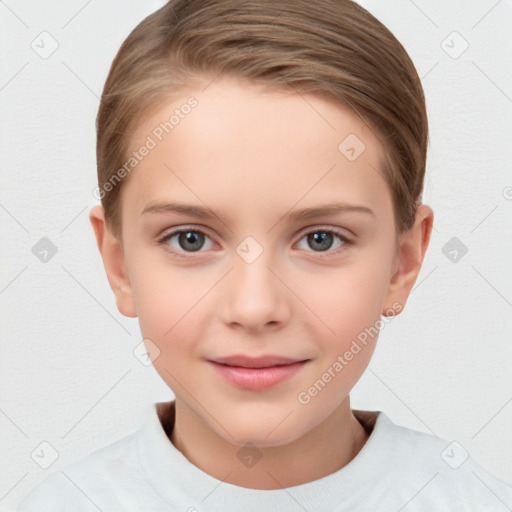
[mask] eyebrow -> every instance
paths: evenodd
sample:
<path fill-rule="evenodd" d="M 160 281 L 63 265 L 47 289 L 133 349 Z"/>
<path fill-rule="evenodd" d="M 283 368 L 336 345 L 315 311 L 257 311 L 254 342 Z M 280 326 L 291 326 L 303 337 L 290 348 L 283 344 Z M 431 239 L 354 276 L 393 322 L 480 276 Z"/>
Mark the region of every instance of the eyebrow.
<path fill-rule="evenodd" d="M 355 205 L 342 202 L 334 202 L 319 206 L 300 209 L 289 212 L 282 217 L 288 220 L 300 220 L 309 219 L 342 213 L 358 212 L 375 216 L 375 214 L 370 208 L 360 205 Z M 156 203 L 150 203 L 144 207 L 140 215 L 166 213 L 175 213 L 205 219 L 210 219 L 214 217 L 218 217 L 211 209 L 197 205 L 193 205 L 175 202 L 167 202 L 165 203 L 160 202 Z"/>

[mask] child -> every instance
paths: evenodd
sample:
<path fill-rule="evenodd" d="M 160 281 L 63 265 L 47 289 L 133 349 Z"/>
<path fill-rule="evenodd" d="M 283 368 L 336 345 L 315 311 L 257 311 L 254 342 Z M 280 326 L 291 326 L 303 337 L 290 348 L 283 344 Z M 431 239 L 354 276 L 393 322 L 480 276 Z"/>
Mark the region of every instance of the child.
<path fill-rule="evenodd" d="M 98 196 L 103 203 L 89 214 L 118 309 L 125 316 L 138 317 L 148 357 L 176 397 L 172 402 L 157 403 L 136 432 L 53 474 L 27 497 L 18 511 L 293 511 L 504 510 L 512 505 L 512 488 L 486 472 L 471 458 L 461 461 L 455 444 L 393 424 L 384 412 L 351 410 L 349 393 L 368 365 L 384 318 L 401 314 L 418 275 L 430 238 L 434 212 L 421 202 L 426 158 L 428 128 L 423 90 L 413 64 L 399 42 L 376 18 L 350 0 L 173 0 L 140 23 L 121 46 L 106 82 L 97 119 Z"/>

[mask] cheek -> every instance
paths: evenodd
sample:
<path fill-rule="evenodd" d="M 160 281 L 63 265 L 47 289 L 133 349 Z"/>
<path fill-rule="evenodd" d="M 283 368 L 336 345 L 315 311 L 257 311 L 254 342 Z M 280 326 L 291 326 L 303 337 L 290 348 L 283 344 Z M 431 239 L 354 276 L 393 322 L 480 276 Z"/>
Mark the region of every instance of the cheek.
<path fill-rule="evenodd" d="M 283 278 L 290 286 L 300 300 L 290 295 L 290 306 L 292 315 L 298 315 L 297 319 L 289 318 L 291 322 L 305 322 L 324 342 L 319 350 L 327 352 L 344 352 L 346 346 L 363 331 L 375 324 L 381 313 L 382 304 L 388 282 L 387 263 L 388 255 L 375 247 L 354 253 L 354 257 L 338 266 L 304 265 L 299 271 L 296 267 L 292 274 L 283 273 Z M 216 293 L 215 286 L 222 274 L 206 267 L 202 270 L 177 264 L 168 260 L 169 256 L 156 253 L 154 249 L 134 251 L 131 246 L 131 261 L 127 262 L 130 269 L 130 277 L 135 305 L 143 337 L 153 340 L 162 351 L 166 351 L 172 341 L 173 350 L 180 351 L 180 340 L 190 340 L 187 344 L 189 350 L 193 349 L 195 336 L 200 331 L 205 331 L 216 310 L 210 302 Z M 207 296 L 212 291 L 212 297 Z"/>
<path fill-rule="evenodd" d="M 335 268 L 317 270 L 307 275 L 302 275 L 298 293 L 310 310 L 315 314 L 327 337 L 332 339 L 334 343 L 340 343 L 340 340 L 348 341 L 362 330 L 373 325 L 380 316 L 389 281 L 386 264 L 381 262 L 386 258 L 376 256 Z"/>
<path fill-rule="evenodd" d="M 147 268 L 137 276 L 132 285 L 142 338 L 151 340 L 159 349 L 158 357 L 152 361 L 154 368 L 171 388 L 177 392 L 179 388 L 175 381 L 176 378 L 178 383 L 186 381 L 188 372 L 193 368 L 184 367 L 183 362 L 197 359 L 195 351 L 199 349 L 198 341 L 205 321 L 204 301 L 207 297 L 208 290 L 212 287 L 205 275 L 201 276 L 165 266 L 158 268 L 155 264 L 154 268 Z M 187 389 L 191 385 L 187 382 Z"/>
<path fill-rule="evenodd" d="M 206 275 L 196 271 L 190 271 L 175 264 L 166 264 L 165 259 L 160 256 L 156 260 L 150 251 L 146 255 L 141 251 L 130 275 L 133 296 L 142 334 L 146 337 L 160 339 L 164 341 L 171 338 L 173 334 L 182 324 L 186 324 L 196 305 L 203 295 L 212 287 L 208 285 L 209 280 Z"/>
<path fill-rule="evenodd" d="M 175 382 L 169 377 L 169 373 L 180 381 L 185 379 L 190 368 L 184 368 L 183 363 L 191 364 L 204 356 L 204 346 L 203 341 L 209 339 L 209 330 L 214 322 L 216 312 L 214 296 L 216 284 L 222 276 L 217 270 L 189 268 L 157 258 L 149 264 L 143 264 L 143 259 L 139 258 L 139 267 L 131 278 L 132 288 L 140 329 L 144 339 L 149 339 L 160 349 L 159 357 L 152 363 L 155 368 L 171 387 L 175 388 Z"/>
<path fill-rule="evenodd" d="M 317 406 L 329 408 L 331 404 L 338 404 L 349 392 L 361 376 L 368 365 L 374 351 L 381 325 L 381 316 L 383 301 L 387 290 L 388 278 L 385 254 L 376 252 L 369 257 L 360 257 L 358 261 L 336 270 L 330 269 L 322 275 L 312 276 L 301 290 L 306 302 L 322 321 L 315 317 L 309 323 L 311 331 L 317 340 L 319 362 L 312 369 L 308 385 L 314 386 L 318 379 L 327 384 L 322 392 L 322 399 L 317 401 Z"/>
<path fill-rule="evenodd" d="M 331 413 L 349 393 L 366 369 L 374 351 L 381 325 L 380 316 L 386 281 L 378 267 L 371 267 L 354 265 L 343 269 L 329 273 L 320 279 L 312 279 L 308 288 L 302 288 L 302 297 L 308 297 L 305 301 L 316 316 L 308 320 L 307 329 L 316 341 L 317 354 L 318 358 L 297 398 L 299 403 L 305 405 L 313 403 L 319 415 Z"/>

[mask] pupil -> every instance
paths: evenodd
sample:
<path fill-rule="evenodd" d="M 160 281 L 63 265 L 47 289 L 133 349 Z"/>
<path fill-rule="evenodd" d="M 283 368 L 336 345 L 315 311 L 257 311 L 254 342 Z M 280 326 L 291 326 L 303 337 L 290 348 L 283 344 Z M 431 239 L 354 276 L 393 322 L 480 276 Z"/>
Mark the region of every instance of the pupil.
<path fill-rule="evenodd" d="M 179 240 L 180 246 L 184 249 L 188 249 L 191 251 L 196 251 L 200 249 L 204 241 L 201 233 L 193 231 L 180 233 Z M 328 250 L 332 245 L 332 234 L 325 232 L 318 232 L 308 235 L 308 242 L 315 251 Z M 188 244 L 192 244 L 188 248 L 183 246 Z"/>
<path fill-rule="evenodd" d="M 188 249 L 191 251 L 196 251 L 200 249 L 203 242 L 202 237 L 204 236 L 200 233 L 192 231 L 187 231 L 189 232 L 184 232 L 180 234 L 179 239 L 180 246 L 184 249 Z M 192 244 L 192 246 L 187 246 L 187 244 Z"/>
<path fill-rule="evenodd" d="M 312 244 L 312 248 L 315 250 L 322 250 L 329 249 L 332 244 L 332 234 L 324 232 L 319 232 L 308 235 L 308 243 Z M 318 244 L 319 242 L 320 246 L 316 248 L 314 244 Z"/>

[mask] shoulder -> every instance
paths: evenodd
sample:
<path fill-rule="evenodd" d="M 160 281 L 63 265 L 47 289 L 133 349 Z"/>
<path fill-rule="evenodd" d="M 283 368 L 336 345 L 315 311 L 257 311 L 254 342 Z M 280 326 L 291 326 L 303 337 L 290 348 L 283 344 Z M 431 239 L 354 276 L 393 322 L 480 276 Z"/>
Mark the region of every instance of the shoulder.
<path fill-rule="evenodd" d="M 133 433 L 91 453 L 87 456 L 71 463 L 60 470 L 49 475 L 29 493 L 18 507 L 16 512 L 50 512 L 69 511 L 71 504 L 74 511 L 81 512 L 97 511 L 106 503 L 113 505 L 116 499 L 114 490 L 119 489 L 117 499 L 121 501 L 124 489 L 141 487 L 140 470 L 137 458 L 136 433 Z"/>
<path fill-rule="evenodd" d="M 384 479 L 389 485 L 388 490 L 382 490 L 384 494 L 393 492 L 400 495 L 402 501 L 409 500 L 408 510 L 427 510 L 434 506 L 440 507 L 444 510 L 482 510 L 497 511 L 512 507 L 512 486 L 486 471 L 476 462 L 462 445 L 457 442 L 451 442 L 431 434 L 417 431 L 395 424 L 381 411 L 377 418 L 374 433 L 374 451 L 386 460 L 386 474 Z M 445 507 L 450 503 L 450 509 Z"/>

